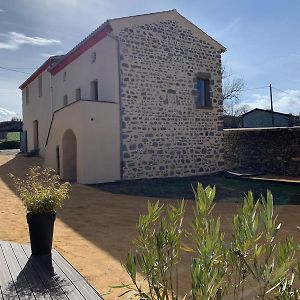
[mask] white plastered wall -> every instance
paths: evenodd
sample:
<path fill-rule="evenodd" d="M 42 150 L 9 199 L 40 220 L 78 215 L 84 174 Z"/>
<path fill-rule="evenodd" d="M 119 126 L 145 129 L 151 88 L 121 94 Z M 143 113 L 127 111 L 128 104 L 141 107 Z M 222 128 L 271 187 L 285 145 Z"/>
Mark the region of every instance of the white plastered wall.
<path fill-rule="evenodd" d="M 38 77 L 27 86 L 29 90 L 29 101 L 26 105 L 26 87 L 22 92 L 23 121 L 23 131 L 27 131 L 27 140 L 28 152 L 34 149 L 33 127 L 33 123 L 36 119 L 38 121 L 39 143 L 40 154 L 43 158 L 45 155 L 45 144 L 49 127 L 51 122 L 51 118 L 52 114 L 51 109 L 51 96 L 50 92 L 51 80 L 51 74 L 46 70 L 41 74 L 42 78 L 42 97 L 39 96 L 38 85 Z"/>
<path fill-rule="evenodd" d="M 108 36 L 87 50 L 76 59 L 56 74 L 54 75 L 52 80 L 53 84 L 53 105 L 54 111 L 61 108 L 63 105 L 63 99 L 64 95 L 68 95 L 68 103 L 74 102 L 76 99 L 76 89 L 81 88 L 81 99 L 87 100 L 91 100 L 91 91 L 90 87 L 91 81 L 98 80 L 98 90 L 99 100 L 117 102 L 119 97 L 118 72 L 117 47 L 115 40 Z M 92 63 L 92 53 L 96 51 L 96 61 Z M 64 82 L 64 73 L 66 73 L 66 79 Z"/>
<path fill-rule="evenodd" d="M 111 103 L 88 101 L 78 101 L 55 113 L 46 150 L 46 154 L 45 165 L 55 169 L 57 171 L 57 166 L 56 147 L 59 146 L 60 156 L 60 174 L 64 174 L 63 166 L 64 150 L 62 147 L 62 139 L 65 132 L 70 129 L 74 132 L 77 142 L 77 183 L 89 184 L 103 182 L 110 182 L 120 180 L 120 136 L 119 105 L 116 103 Z"/>

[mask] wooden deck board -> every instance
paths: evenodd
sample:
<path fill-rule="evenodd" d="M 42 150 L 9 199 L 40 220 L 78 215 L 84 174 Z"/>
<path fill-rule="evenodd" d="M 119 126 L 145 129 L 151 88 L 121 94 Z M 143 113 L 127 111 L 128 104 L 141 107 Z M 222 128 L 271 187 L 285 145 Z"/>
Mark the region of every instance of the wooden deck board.
<path fill-rule="evenodd" d="M 19 297 L 15 299 L 22 299 L 35 300 L 36 298 L 33 291 L 30 286 L 18 261 L 11 247 L 9 242 L 2 242 L 1 244 L 2 250 L 6 260 L 12 279 L 12 280 L 11 284 L 14 285 L 17 291 L 18 296 Z"/>
<path fill-rule="evenodd" d="M 92 286 L 88 284 L 88 283 L 77 270 L 72 267 L 69 262 L 64 259 L 56 250 L 53 254 L 53 260 L 56 265 L 63 270 L 66 275 L 72 282 L 81 293 L 84 297 L 86 299 L 99 299 L 99 295 Z"/>
<path fill-rule="evenodd" d="M 39 299 L 54 300 L 58 299 L 67 300 L 78 300 L 82 299 L 89 300 L 96 300 L 103 299 L 72 266 L 72 265 L 63 258 L 57 251 L 53 250 L 52 255 L 40 256 L 31 256 L 30 245 L 21 245 L 16 243 L 0 241 L 0 300 Z"/>
<path fill-rule="evenodd" d="M 51 296 L 50 296 L 49 292 L 36 272 L 31 264 L 32 263 L 28 263 L 28 258 L 20 245 L 13 243 L 9 246 L 11 246 L 17 259 L 32 290 L 34 294 L 38 297 L 44 297 L 41 299 L 51 300 Z"/>
<path fill-rule="evenodd" d="M 5 258 L 2 248 L 0 243 L 0 283 L 1 291 L 3 299 L 9 299 L 9 297 L 12 299 L 19 299 L 17 292 L 17 290 L 13 282 L 8 265 Z"/>

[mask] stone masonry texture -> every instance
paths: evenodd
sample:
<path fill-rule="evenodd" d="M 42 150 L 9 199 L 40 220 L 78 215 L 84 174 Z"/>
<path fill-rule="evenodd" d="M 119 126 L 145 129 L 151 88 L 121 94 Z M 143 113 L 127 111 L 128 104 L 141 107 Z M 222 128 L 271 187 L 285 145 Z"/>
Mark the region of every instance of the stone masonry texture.
<path fill-rule="evenodd" d="M 268 174 L 299 176 L 300 174 L 300 127 L 294 127 L 290 128 L 280 128 L 258 129 L 234 129 L 224 130 L 224 147 L 225 151 L 224 156 L 225 165 L 226 169 L 234 169 L 236 168 L 254 172 L 260 172 Z"/>
<path fill-rule="evenodd" d="M 123 179 L 131 179 L 161 177 L 187 176 L 217 172 L 223 169 L 223 104 L 221 98 L 221 52 L 205 41 L 198 38 L 189 29 L 182 27 L 177 21 L 171 20 L 137 26 L 123 29 L 119 34 L 120 52 L 121 78 L 122 144 L 122 167 Z M 210 78 L 210 106 L 205 108 L 199 108 L 196 103 L 196 97 L 197 93 L 196 84 L 197 77 Z"/>

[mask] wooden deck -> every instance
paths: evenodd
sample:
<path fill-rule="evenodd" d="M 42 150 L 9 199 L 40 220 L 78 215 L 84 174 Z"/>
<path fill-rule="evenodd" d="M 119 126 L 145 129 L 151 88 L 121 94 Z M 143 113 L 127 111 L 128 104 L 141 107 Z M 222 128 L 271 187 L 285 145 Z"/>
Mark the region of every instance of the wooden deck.
<path fill-rule="evenodd" d="M 57 251 L 53 250 L 52 255 L 40 256 L 31 256 L 31 252 L 30 245 L 22 245 L 12 242 L 0 241 L 0 300 L 46 299 L 66 299 L 75 300 L 87 299 L 103 299 L 87 282 Z"/>

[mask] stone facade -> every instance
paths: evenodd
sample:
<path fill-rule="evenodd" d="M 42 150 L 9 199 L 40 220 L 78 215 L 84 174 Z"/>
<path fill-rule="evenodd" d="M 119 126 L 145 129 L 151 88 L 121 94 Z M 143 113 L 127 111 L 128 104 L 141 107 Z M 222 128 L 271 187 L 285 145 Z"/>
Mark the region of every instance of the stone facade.
<path fill-rule="evenodd" d="M 121 81 L 121 101 L 122 179 L 130 179 L 159 177 L 188 176 L 216 172 L 223 169 L 223 104 L 221 98 L 221 51 L 212 45 L 196 36 L 188 28 L 184 27 L 175 20 L 171 20 L 123 28 L 119 34 Z M 198 76 L 210 78 L 210 107 L 200 108 L 196 105 L 197 88 L 196 82 Z"/>
<path fill-rule="evenodd" d="M 257 129 L 232 129 L 224 130 L 224 147 L 225 151 L 224 155 L 225 167 L 227 169 L 241 168 L 248 171 L 279 175 L 285 175 L 300 176 L 300 127 L 293 127 L 291 128 L 279 128 Z"/>

